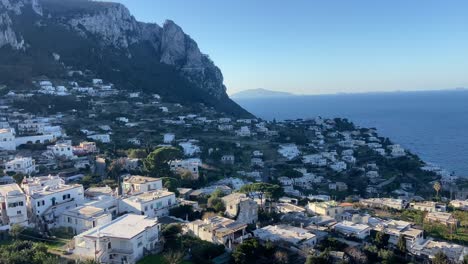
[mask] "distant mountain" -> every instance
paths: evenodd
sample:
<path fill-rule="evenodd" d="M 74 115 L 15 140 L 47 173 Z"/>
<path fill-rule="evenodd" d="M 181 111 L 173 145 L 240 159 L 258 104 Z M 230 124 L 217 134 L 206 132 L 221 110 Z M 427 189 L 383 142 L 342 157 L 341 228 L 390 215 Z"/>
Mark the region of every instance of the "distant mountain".
<path fill-rule="evenodd" d="M 19 85 L 27 86 L 31 84 L 31 79 L 38 76 L 58 79 L 65 75 L 68 69 L 89 70 L 102 78 L 115 84 L 119 88 L 160 94 L 165 99 L 187 104 L 202 103 L 219 111 L 239 116 L 252 116 L 227 96 L 222 73 L 209 57 L 201 52 L 196 42 L 172 21 L 168 20 L 161 26 L 154 23 L 145 23 L 137 21 L 123 4 L 86 0 L 0 0 L 0 83 L 13 87 Z"/>
<path fill-rule="evenodd" d="M 232 99 L 238 99 L 257 98 L 265 98 L 280 97 L 284 97 L 297 96 L 291 93 L 275 91 L 260 88 L 258 89 L 252 89 L 246 90 L 236 93 L 232 95 L 231 96 Z"/>

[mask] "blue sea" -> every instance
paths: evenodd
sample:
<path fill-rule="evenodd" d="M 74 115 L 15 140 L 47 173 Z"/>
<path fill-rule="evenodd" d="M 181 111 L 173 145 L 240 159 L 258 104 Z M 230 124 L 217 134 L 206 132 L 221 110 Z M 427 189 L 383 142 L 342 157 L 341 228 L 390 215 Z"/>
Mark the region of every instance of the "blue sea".
<path fill-rule="evenodd" d="M 311 118 L 319 116 L 328 118 L 341 117 L 347 118 L 359 126 L 377 128 L 380 135 L 388 137 L 394 142 L 403 146 L 419 156 L 425 161 L 439 166 L 460 176 L 468 177 L 468 90 L 452 90 L 450 91 L 407 92 L 326 95 L 252 99 L 235 99 L 239 104 L 252 113 L 261 118 L 270 120 L 274 119 L 278 120 L 304 118 Z"/>

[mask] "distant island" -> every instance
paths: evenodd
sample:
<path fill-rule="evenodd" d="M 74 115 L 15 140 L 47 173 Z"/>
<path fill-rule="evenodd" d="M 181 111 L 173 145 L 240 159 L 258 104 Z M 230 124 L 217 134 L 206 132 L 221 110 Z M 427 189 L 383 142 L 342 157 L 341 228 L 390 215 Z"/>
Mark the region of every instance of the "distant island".
<path fill-rule="evenodd" d="M 291 93 L 285 92 L 274 91 L 261 88 L 257 89 L 250 89 L 239 92 L 232 95 L 230 97 L 234 99 L 238 99 L 257 98 L 264 98 L 281 97 L 285 97 L 296 96 L 296 95 Z"/>

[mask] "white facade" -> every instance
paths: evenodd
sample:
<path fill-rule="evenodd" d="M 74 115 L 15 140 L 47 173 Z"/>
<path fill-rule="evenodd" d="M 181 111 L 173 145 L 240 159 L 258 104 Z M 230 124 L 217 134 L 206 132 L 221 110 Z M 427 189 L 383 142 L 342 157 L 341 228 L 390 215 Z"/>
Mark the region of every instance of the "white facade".
<path fill-rule="evenodd" d="M 238 130 L 236 131 L 236 135 L 242 137 L 247 137 L 251 136 L 251 132 L 249 128 L 250 127 L 245 126 L 243 126 Z"/>
<path fill-rule="evenodd" d="M 164 134 L 163 138 L 163 142 L 166 144 L 171 144 L 175 139 L 175 135 L 171 133 L 167 133 L 165 134 Z"/>
<path fill-rule="evenodd" d="M 11 172 L 20 173 L 26 175 L 31 175 L 31 174 L 36 172 L 36 169 L 35 160 L 29 157 L 19 157 L 7 162 L 5 165 L 5 172 Z"/>
<path fill-rule="evenodd" d="M 55 224 L 59 216 L 65 211 L 82 204 L 84 200 L 84 193 L 83 186 L 79 184 L 66 185 L 60 177 L 56 176 L 45 176 L 39 177 L 25 178 L 22 184 L 22 187 L 26 194 L 28 207 L 31 211 L 32 217 L 39 223 Z"/>
<path fill-rule="evenodd" d="M 162 180 L 158 178 L 154 178 L 142 176 L 129 176 L 131 177 L 126 177 L 123 182 L 123 192 L 128 195 L 132 195 L 157 190 L 161 190 L 162 188 Z"/>
<path fill-rule="evenodd" d="M 337 223 L 334 227 L 335 231 L 341 233 L 346 236 L 350 236 L 355 237 L 361 239 L 363 239 L 370 235 L 370 231 L 371 229 L 368 225 L 362 224 L 357 224 L 352 222 L 346 221 L 342 221 L 344 222 Z"/>
<path fill-rule="evenodd" d="M 298 148 L 295 144 L 288 144 L 284 145 L 280 145 L 280 147 L 278 151 L 282 156 L 289 160 L 291 160 L 295 158 L 300 155 L 300 152 Z"/>
<path fill-rule="evenodd" d="M 145 215 L 151 217 L 156 217 L 165 216 L 169 214 L 169 209 L 177 205 L 177 201 L 173 192 L 169 192 L 164 190 L 157 190 L 155 191 L 147 192 L 128 197 L 123 199 L 119 201 L 119 212 L 123 213 L 124 212 L 133 213 L 141 215 Z"/>
<path fill-rule="evenodd" d="M 199 177 L 199 167 L 203 165 L 202 164 L 201 160 L 196 158 L 191 158 L 193 159 L 178 160 L 174 160 L 169 162 L 170 167 L 171 171 L 177 172 L 178 173 L 189 172 L 192 174 L 192 178 L 194 179 L 198 179 Z"/>
<path fill-rule="evenodd" d="M 160 226 L 157 220 L 139 215 L 127 214 L 116 219 L 109 223 L 102 226 L 96 227 L 90 230 L 80 234 L 74 238 L 75 242 L 75 246 L 73 254 L 83 259 L 91 259 L 95 260 L 99 263 L 135 263 L 143 257 L 145 253 L 153 251 L 159 247 Z"/>
<path fill-rule="evenodd" d="M 93 135 L 88 135 L 89 140 L 90 139 L 104 143 L 110 143 L 111 139 L 110 140 L 110 135 L 108 134 L 97 134 Z"/>
<path fill-rule="evenodd" d="M 75 156 L 73 152 L 73 148 L 71 144 L 71 141 L 65 141 L 63 142 L 59 142 L 52 146 L 48 146 L 48 150 L 56 157 L 62 157 L 67 159 L 71 159 L 75 158 Z"/>
<path fill-rule="evenodd" d="M 27 226 L 28 224 L 27 212 L 26 201 L 26 197 L 24 193 L 19 186 L 15 182 L 15 184 L 0 185 L 0 230 L 5 230 L 9 229 L 12 225 L 17 224 L 23 226 Z"/>
<path fill-rule="evenodd" d="M 0 150 L 8 150 L 12 151 L 16 150 L 15 136 L 14 129 L 10 128 L 5 128 L 7 129 L 0 129 Z"/>
<path fill-rule="evenodd" d="M 64 212 L 59 216 L 59 220 L 56 226 L 71 228 L 74 234 L 79 234 L 91 229 L 95 227 L 102 226 L 112 221 L 112 214 L 105 209 L 100 208 L 92 206 L 80 206 L 75 208 L 68 210 Z"/>
<path fill-rule="evenodd" d="M 345 162 L 339 161 L 340 162 L 336 162 L 330 165 L 330 168 L 335 171 L 338 172 L 339 172 L 343 171 L 347 169 L 347 164 Z"/>
<path fill-rule="evenodd" d="M 200 147 L 196 146 L 192 141 L 186 141 L 188 142 L 183 142 L 179 143 L 179 147 L 180 145 L 183 149 L 184 155 L 188 156 L 192 156 L 200 152 L 201 152 Z"/>
<path fill-rule="evenodd" d="M 317 242 L 316 236 L 304 229 L 287 225 L 270 225 L 253 231 L 254 236 L 264 241 L 279 242 L 287 242 L 291 244 L 300 248 L 311 248 L 315 246 Z"/>

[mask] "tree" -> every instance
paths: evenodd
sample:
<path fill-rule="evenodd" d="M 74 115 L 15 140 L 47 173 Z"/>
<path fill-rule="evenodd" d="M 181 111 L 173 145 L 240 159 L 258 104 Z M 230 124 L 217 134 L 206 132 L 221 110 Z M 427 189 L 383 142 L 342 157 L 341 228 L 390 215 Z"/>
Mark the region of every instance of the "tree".
<path fill-rule="evenodd" d="M 305 264 L 328 264 L 329 262 L 329 256 L 328 252 L 324 252 L 319 255 L 309 255 L 306 260 Z"/>
<path fill-rule="evenodd" d="M 436 198 L 439 198 L 439 192 L 441 189 L 441 184 L 439 182 L 435 182 L 433 186 L 433 187 L 436 192 Z"/>
<path fill-rule="evenodd" d="M 384 232 L 380 231 L 378 232 L 377 232 L 374 240 L 375 244 L 380 248 L 383 248 L 387 246 L 388 245 L 388 241 L 389 237 Z"/>
<path fill-rule="evenodd" d="M 170 167 L 168 163 L 172 160 L 176 159 L 181 158 L 182 154 L 180 150 L 176 148 L 172 147 L 160 147 L 149 154 L 143 162 L 144 168 L 150 176 L 155 177 L 166 177 L 171 175 Z"/>
<path fill-rule="evenodd" d="M 208 207 L 213 209 L 217 212 L 224 212 L 225 210 L 225 206 L 223 200 L 221 199 L 222 195 L 222 191 L 220 189 L 216 189 L 211 195 L 209 199 L 208 200 Z"/>
<path fill-rule="evenodd" d="M 390 250 L 381 249 L 378 254 L 381 259 L 382 257 L 382 263 L 385 264 L 391 264 L 396 263 L 396 259 L 394 253 Z"/>
<path fill-rule="evenodd" d="M 0 263 L 17 264 L 59 264 L 59 259 L 49 254 L 45 245 L 38 243 L 34 243 L 30 241 L 25 241 L 17 240 L 12 243 L 1 247 L 0 248 Z"/>
<path fill-rule="evenodd" d="M 241 244 L 236 247 L 232 254 L 233 259 L 236 264 L 256 264 L 261 251 L 263 250 L 263 246 L 261 245 L 257 239 L 249 239 L 247 240 L 246 240 Z"/>
<path fill-rule="evenodd" d="M 127 154 L 129 158 L 133 158 L 142 159 L 146 158 L 148 154 L 145 149 L 131 149 L 127 151 L 128 154 Z"/>
<path fill-rule="evenodd" d="M 397 243 L 397 247 L 399 251 L 403 254 L 407 253 L 406 252 L 406 238 L 405 240 L 404 235 L 400 235 Z"/>
<path fill-rule="evenodd" d="M 276 200 L 283 196 L 284 192 L 283 188 L 281 186 L 272 184 L 264 183 L 253 183 L 251 184 L 243 185 L 239 192 L 247 193 L 246 194 L 252 197 L 256 195 L 260 198 L 261 204 L 262 207 L 263 205 L 263 201 L 264 197 Z"/>
<path fill-rule="evenodd" d="M 449 264 L 450 262 L 449 258 L 441 251 L 440 251 L 435 254 L 433 259 L 432 262 L 434 264 Z"/>
<path fill-rule="evenodd" d="M 23 232 L 24 228 L 21 226 L 17 224 L 13 224 L 10 229 L 9 231 L 9 235 L 15 239 L 18 239 L 19 235 Z"/>
<path fill-rule="evenodd" d="M 182 252 L 178 251 L 172 251 L 168 252 L 163 255 L 164 259 L 165 260 L 167 264 L 178 264 L 183 260 L 183 256 L 184 256 Z"/>
<path fill-rule="evenodd" d="M 277 250 L 274 254 L 274 263 L 279 264 L 288 264 L 289 262 L 289 256 L 287 252 L 282 250 Z"/>
<path fill-rule="evenodd" d="M 164 238 L 165 244 L 165 249 L 174 250 L 178 249 L 179 248 L 178 239 L 179 236 L 182 232 L 182 227 L 178 224 L 170 224 L 164 228 L 161 233 Z"/>

